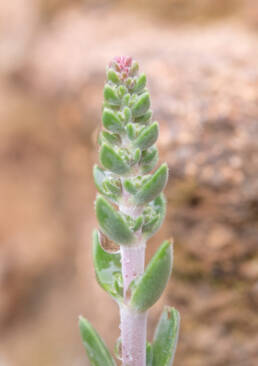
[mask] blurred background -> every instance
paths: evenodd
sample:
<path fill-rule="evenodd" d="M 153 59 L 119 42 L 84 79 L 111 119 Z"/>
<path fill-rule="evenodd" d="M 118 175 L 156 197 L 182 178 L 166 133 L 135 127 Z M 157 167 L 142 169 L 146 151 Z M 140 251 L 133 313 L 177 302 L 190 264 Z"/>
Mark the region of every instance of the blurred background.
<path fill-rule="evenodd" d="M 130 55 L 139 61 L 141 70 L 147 73 L 155 117 L 162 124 L 159 144 L 161 161 L 168 161 L 171 173 L 167 188 L 168 210 L 165 224 L 148 246 L 148 259 L 163 239 L 173 236 L 175 243 L 175 261 L 173 275 L 163 296 L 150 312 L 148 333 L 150 339 L 164 303 L 173 305 L 181 311 L 182 325 L 175 366 L 254 366 L 258 364 L 258 136 L 258 2 L 254 0 L 120 0 L 14 0 L 0 2 L 0 297 L 0 366 L 89 366 L 78 334 L 77 319 L 79 314 L 86 316 L 94 325 L 112 349 L 118 334 L 118 309 L 109 296 L 96 284 L 91 256 L 91 233 L 96 224 L 93 206 L 96 191 L 92 179 L 92 166 L 97 160 L 96 136 L 100 125 L 102 90 L 105 78 L 105 66 L 113 56 Z"/>

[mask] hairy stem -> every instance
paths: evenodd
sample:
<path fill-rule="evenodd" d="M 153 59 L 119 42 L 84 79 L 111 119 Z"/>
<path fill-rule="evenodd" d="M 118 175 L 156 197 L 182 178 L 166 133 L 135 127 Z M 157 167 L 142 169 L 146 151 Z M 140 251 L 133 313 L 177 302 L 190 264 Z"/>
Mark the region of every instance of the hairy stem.
<path fill-rule="evenodd" d="M 122 366 L 146 366 L 146 341 L 147 319 L 147 312 L 139 313 L 135 312 L 131 309 L 125 305 L 120 306 L 121 326 L 122 353 Z"/>
<path fill-rule="evenodd" d="M 128 287 L 132 280 L 136 278 L 139 275 L 143 274 L 144 270 L 145 254 L 145 243 L 138 246 L 130 248 L 121 246 L 121 250 L 122 272 L 124 284 L 124 304 L 122 304 L 120 308 L 121 324 L 122 356 L 123 366 L 146 366 L 146 341 L 147 319 L 147 312 L 139 313 L 135 312 L 128 306 L 126 304 L 130 296 Z"/>
<path fill-rule="evenodd" d="M 145 256 L 145 243 L 131 248 L 129 247 L 125 247 L 121 246 L 120 250 L 121 254 L 122 270 L 123 281 L 124 291 L 124 297 L 125 303 L 129 295 L 128 287 L 133 280 L 138 276 L 143 274 L 144 270 Z"/>

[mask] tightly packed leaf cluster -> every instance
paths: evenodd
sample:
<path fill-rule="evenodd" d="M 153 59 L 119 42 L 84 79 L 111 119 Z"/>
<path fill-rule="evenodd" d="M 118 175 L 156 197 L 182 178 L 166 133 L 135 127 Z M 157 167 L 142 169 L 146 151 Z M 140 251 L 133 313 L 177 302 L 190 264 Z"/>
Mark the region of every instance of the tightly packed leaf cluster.
<path fill-rule="evenodd" d="M 99 154 L 101 166 L 96 165 L 93 170 L 94 180 L 99 193 L 96 200 L 96 214 L 99 225 L 100 231 L 95 231 L 93 237 L 93 251 L 94 265 L 97 279 L 102 288 L 106 291 L 117 301 L 120 306 L 126 306 L 134 312 L 139 313 L 145 312 L 158 300 L 164 289 L 171 273 L 173 255 L 171 241 L 165 241 L 160 247 L 150 262 L 142 275 L 136 277 L 130 284 L 130 294 L 129 299 L 124 290 L 124 281 L 122 273 L 120 252 L 112 253 L 106 251 L 102 246 L 103 238 L 126 248 L 134 248 L 145 244 L 148 239 L 155 234 L 161 225 L 165 216 L 166 204 L 163 193 L 168 177 L 168 168 L 166 164 L 162 164 L 157 170 L 153 172 L 158 160 L 158 151 L 155 144 L 159 134 L 159 123 L 152 120 L 152 112 L 150 108 L 150 96 L 146 86 L 146 74 L 139 74 L 137 62 L 128 57 L 120 57 L 114 59 L 107 68 L 107 81 L 104 88 L 104 101 L 102 115 L 103 128 L 98 140 L 100 148 Z M 179 325 L 179 313 L 173 308 L 166 307 L 161 317 L 155 333 L 153 344 L 148 343 L 146 350 L 147 354 L 146 365 L 151 366 L 171 366 L 175 350 Z M 92 365 L 103 366 L 116 364 L 103 342 L 88 321 L 81 317 L 80 324 L 82 338 Z"/>

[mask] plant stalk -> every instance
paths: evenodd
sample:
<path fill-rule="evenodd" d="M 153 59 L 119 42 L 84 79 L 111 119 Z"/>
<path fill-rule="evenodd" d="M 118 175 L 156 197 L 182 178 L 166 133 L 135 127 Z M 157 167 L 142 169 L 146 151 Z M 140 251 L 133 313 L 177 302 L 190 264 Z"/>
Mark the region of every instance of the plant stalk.
<path fill-rule="evenodd" d="M 125 247 L 121 246 L 121 253 L 122 271 L 124 287 L 124 304 L 120 305 L 121 328 L 122 356 L 122 366 L 146 366 L 146 343 L 147 321 L 147 312 L 137 313 L 127 305 L 127 303 L 130 297 L 130 290 L 128 287 L 132 281 L 138 276 L 143 274 L 144 270 L 145 254 L 145 243 L 138 246 L 132 247 Z"/>

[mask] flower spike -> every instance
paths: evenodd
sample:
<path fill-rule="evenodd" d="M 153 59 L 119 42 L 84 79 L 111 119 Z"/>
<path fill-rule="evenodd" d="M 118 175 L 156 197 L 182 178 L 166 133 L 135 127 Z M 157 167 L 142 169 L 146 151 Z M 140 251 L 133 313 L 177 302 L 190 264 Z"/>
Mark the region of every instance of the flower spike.
<path fill-rule="evenodd" d="M 144 73 L 139 74 L 138 62 L 127 56 L 113 58 L 107 68 L 107 79 L 103 92 L 104 99 L 102 113 L 102 131 L 99 137 L 99 154 L 100 166 L 95 165 L 93 171 L 94 181 L 99 192 L 95 204 L 99 231 L 95 231 L 93 237 L 93 256 L 97 282 L 119 304 L 121 320 L 121 336 L 116 344 L 120 350 L 115 352 L 122 361 L 122 366 L 171 366 L 173 362 L 179 330 L 179 314 L 175 309 L 166 307 L 159 321 L 152 344 L 146 341 L 147 311 L 160 297 L 171 275 L 173 255 L 171 242 L 167 240 L 159 248 L 145 269 L 145 250 L 147 240 L 155 234 L 164 220 L 166 209 L 166 203 L 163 192 L 168 180 L 168 164 L 162 164 L 155 170 L 158 160 L 158 151 L 155 145 L 159 135 L 159 123 L 152 120 L 151 101 L 149 92 L 146 86 L 147 79 Z M 114 366 L 115 362 L 103 342 L 89 322 L 81 317 L 80 326 L 83 342 L 92 366 Z M 121 249 L 117 253 L 108 252 L 102 247 L 100 237 L 104 237 L 107 242 L 114 242 Z"/>

